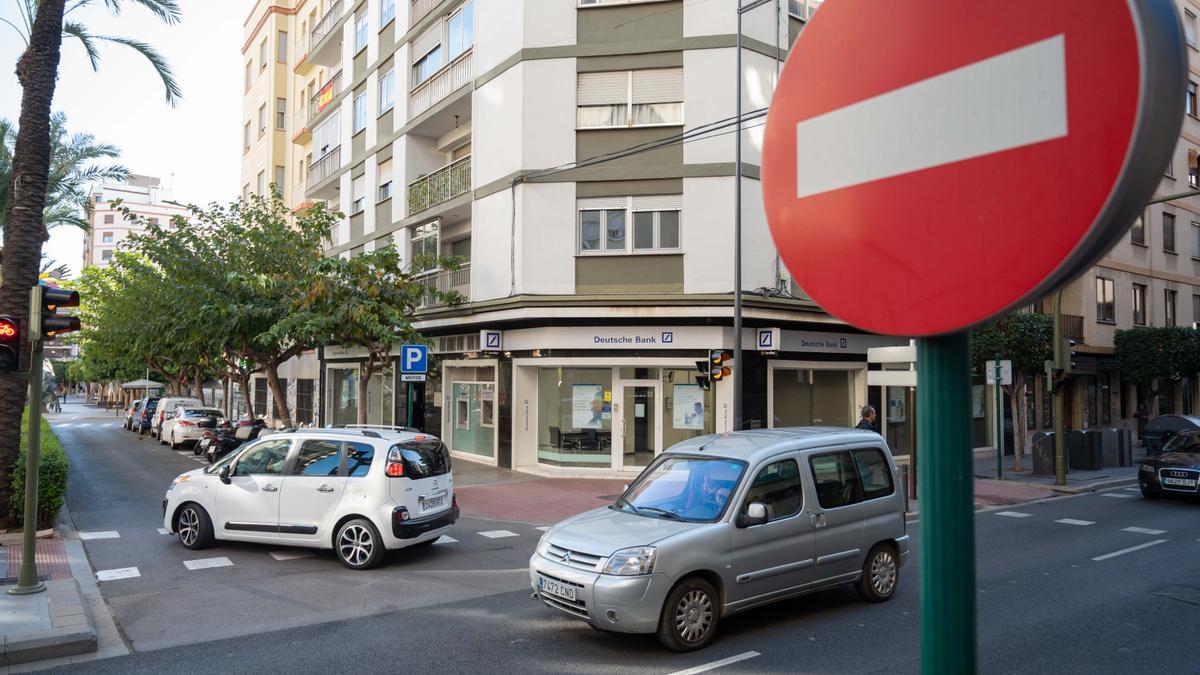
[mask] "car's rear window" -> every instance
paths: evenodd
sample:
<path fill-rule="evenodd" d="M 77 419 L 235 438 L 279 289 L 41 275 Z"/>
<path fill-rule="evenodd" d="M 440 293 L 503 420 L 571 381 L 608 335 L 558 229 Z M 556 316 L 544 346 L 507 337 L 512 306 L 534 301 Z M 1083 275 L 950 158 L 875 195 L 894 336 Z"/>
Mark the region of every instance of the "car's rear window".
<path fill-rule="evenodd" d="M 399 449 L 404 461 L 405 476 L 416 479 L 425 478 L 447 474 L 451 471 L 451 460 L 449 451 L 443 442 L 437 439 L 405 441 L 392 447 Z"/>
<path fill-rule="evenodd" d="M 221 411 L 213 409 L 185 409 L 183 415 L 188 418 L 220 417 L 224 416 Z"/>

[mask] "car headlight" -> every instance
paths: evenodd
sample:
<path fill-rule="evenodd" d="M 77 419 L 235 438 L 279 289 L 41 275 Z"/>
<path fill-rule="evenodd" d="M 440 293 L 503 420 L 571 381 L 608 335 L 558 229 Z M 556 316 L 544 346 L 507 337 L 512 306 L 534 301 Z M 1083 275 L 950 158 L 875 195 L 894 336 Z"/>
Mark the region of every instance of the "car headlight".
<path fill-rule="evenodd" d="M 604 574 L 619 575 L 638 575 L 649 574 L 653 572 L 657 555 L 656 547 L 646 547 L 636 547 L 619 550 L 610 557 L 603 570 Z"/>
<path fill-rule="evenodd" d="M 545 557 L 550 544 L 549 543 L 549 531 L 548 531 L 542 535 L 537 545 L 536 552 L 541 556 Z"/>
<path fill-rule="evenodd" d="M 1153 474 L 1155 471 L 1154 467 L 1149 465 L 1143 464 L 1140 468 L 1141 472 Z"/>

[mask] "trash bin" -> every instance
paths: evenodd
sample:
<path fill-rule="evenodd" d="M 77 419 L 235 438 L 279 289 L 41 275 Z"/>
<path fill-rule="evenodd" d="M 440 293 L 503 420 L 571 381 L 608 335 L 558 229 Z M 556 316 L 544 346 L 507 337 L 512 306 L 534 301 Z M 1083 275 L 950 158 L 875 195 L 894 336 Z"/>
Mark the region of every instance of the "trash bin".
<path fill-rule="evenodd" d="M 1041 475 L 1054 475 L 1054 432 L 1036 432 L 1033 436 L 1032 469 L 1034 474 Z"/>
<path fill-rule="evenodd" d="M 1103 454 L 1100 429 L 1089 429 L 1081 432 L 1082 440 L 1080 452 L 1078 456 L 1079 460 L 1078 467 L 1076 463 L 1076 455 L 1072 452 L 1071 459 L 1071 468 L 1080 470 L 1093 471 L 1101 470 L 1103 466 Z"/>
<path fill-rule="evenodd" d="M 1120 467 L 1131 467 L 1133 464 L 1133 430 L 1128 426 L 1118 430 L 1118 443 L 1120 447 Z"/>
<path fill-rule="evenodd" d="M 1070 430 L 1066 432 L 1066 446 L 1067 462 L 1069 470 L 1086 470 L 1089 463 L 1084 448 L 1084 435 L 1082 431 L 1078 430 Z"/>
<path fill-rule="evenodd" d="M 1122 466 L 1119 443 L 1119 430 L 1115 428 L 1106 428 L 1099 431 L 1102 453 L 1102 463 L 1103 467 L 1117 467 Z"/>

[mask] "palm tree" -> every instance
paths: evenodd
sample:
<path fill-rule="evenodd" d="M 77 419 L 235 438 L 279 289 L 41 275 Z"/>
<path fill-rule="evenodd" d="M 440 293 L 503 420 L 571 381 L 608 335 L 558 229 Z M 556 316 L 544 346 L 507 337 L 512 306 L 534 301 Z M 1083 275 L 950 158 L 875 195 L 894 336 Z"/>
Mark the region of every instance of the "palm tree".
<path fill-rule="evenodd" d="M 0 264 L 0 312 L 24 321 L 28 319 L 27 290 L 36 283 L 42 246 L 48 236 L 43 220 L 51 168 L 51 104 L 57 81 L 63 36 L 67 35 L 82 41 L 93 65 L 98 65 L 97 41 L 115 42 L 132 48 L 145 56 L 163 80 L 167 101 L 173 104 L 180 96 L 178 85 L 164 59 L 147 44 L 130 38 L 91 35 L 80 22 L 65 19 L 67 14 L 101 2 L 112 14 L 119 14 L 125 5 L 136 4 L 149 10 L 167 24 L 178 22 L 180 11 L 177 0 L 69 0 L 41 0 L 16 0 L 24 25 L 7 22 L 24 40 L 26 48 L 16 64 L 16 72 L 22 91 L 19 127 L 13 147 L 7 201 L 4 214 L 3 246 L 5 254 Z M 0 373 L 0 505 L 10 504 L 12 471 L 18 455 L 19 428 L 26 397 L 25 377 L 21 374 Z"/>

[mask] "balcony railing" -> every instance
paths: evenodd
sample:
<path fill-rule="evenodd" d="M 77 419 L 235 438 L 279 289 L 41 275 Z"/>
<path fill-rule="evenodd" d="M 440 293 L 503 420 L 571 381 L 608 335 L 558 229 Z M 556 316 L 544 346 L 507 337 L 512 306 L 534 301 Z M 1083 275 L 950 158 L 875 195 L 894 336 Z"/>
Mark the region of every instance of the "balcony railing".
<path fill-rule="evenodd" d="M 451 291 L 457 291 L 462 297 L 463 301 L 470 301 L 470 265 L 466 264 L 456 271 L 439 271 L 413 280 L 427 289 L 441 293 L 447 293 Z M 431 293 L 427 292 L 422 296 L 421 307 L 434 307 L 446 304 L 441 299 L 435 298 Z"/>
<path fill-rule="evenodd" d="M 1074 339 L 1082 341 L 1084 337 L 1084 317 L 1076 315 L 1061 314 L 1061 325 L 1062 335 L 1067 338 Z"/>
<path fill-rule="evenodd" d="M 407 195 L 408 214 L 411 215 L 468 192 L 471 188 L 471 157 L 467 156 L 416 180 L 409 184 Z"/>
<path fill-rule="evenodd" d="M 309 171 L 308 188 L 310 189 L 333 174 L 341 166 L 340 149 L 340 145 L 310 164 Z"/>
<path fill-rule="evenodd" d="M 310 121 L 315 120 L 318 116 L 332 105 L 332 101 L 340 91 L 342 84 L 342 71 L 339 70 L 333 77 L 324 84 L 313 96 L 310 101 L 308 118 Z"/>
<path fill-rule="evenodd" d="M 413 89 L 410 95 L 410 119 L 424 112 L 449 95 L 472 80 L 472 53 L 469 49 L 436 73 Z"/>
<path fill-rule="evenodd" d="M 329 8 L 325 15 L 322 18 L 313 28 L 311 32 L 310 49 L 314 48 L 330 31 L 341 17 L 344 11 L 344 0 L 336 0 Z"/>
<path fill-rule="evenodd" d="M 439 4 L 440 0 L 412 0 L 411 6 L 409 26 L 414 26 L 433 10 Z"/>

